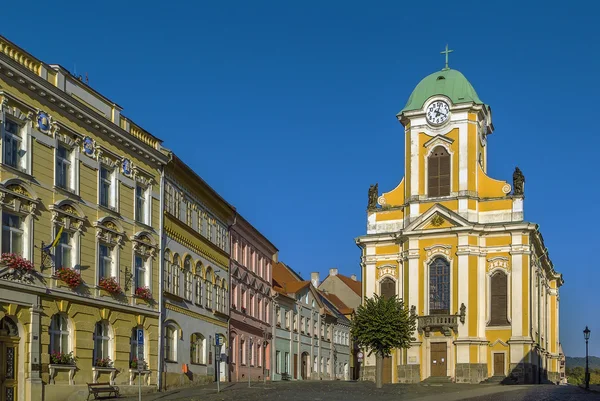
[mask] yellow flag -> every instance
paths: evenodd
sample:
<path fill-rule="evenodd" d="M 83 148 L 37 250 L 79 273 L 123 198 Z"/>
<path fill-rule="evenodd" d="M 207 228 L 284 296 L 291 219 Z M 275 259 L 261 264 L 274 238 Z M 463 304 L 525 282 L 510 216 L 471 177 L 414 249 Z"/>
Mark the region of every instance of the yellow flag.
<path fill-rule="evenodd" d="M 59 229 L 59 230 L 55 237 L 50 246 L 51 248 L 55 247 L 58 243 L 62 234 L 64 228 L 62 225 Z"/>

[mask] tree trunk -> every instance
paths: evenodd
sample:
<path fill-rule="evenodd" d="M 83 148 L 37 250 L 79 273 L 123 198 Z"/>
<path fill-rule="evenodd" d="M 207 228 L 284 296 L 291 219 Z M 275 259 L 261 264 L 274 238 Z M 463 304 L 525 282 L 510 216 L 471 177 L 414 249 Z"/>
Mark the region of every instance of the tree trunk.
<path fill-rule="evenodd" d="M 382 388 L 383 382 L 383 356 L 381 352 L 376 352 L 376 373 L 375 378 L 376 388 Z"/>

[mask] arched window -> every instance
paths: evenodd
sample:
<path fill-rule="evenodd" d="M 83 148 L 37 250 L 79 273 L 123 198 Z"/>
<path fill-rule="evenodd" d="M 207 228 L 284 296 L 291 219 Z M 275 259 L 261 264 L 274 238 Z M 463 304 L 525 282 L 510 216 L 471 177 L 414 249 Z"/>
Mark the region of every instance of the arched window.
<path fill-rule="evenodd" d="M 429 284 L 429 300 L 429 314 L 450 314 L 450 270 L 448 261 L 438 256 L 429 266 L 430 271 Z"/>
<path fill-rule="evenodd" d="M 396 284 L 394 280 L 388 277 L 385 277 L 380 283 L 380 295 L 383 297 L 387 298 L 391 298 L 395 296 L 396 294 L 396 289 L 395 291 Z"/>
<path fill-rule="evenodd" d="M 164 281 L 165 290 L 168 292 L 172 292 L 172 275 L 171 270 L 172 272 L 171 254 L 169 250 L 165 250 L 164 255 L 164 264 L 165 268 L 164 277 L 165 283 Z"/>
<path fill-rule="evenodd" d="M 227 290 L 225 286 L 224 281 L 221 288 L 222 304 L 222 306 L 223 312 L 227 313 L 227 302 L 228 298 L 227 294 Z"/>
<path fill-rule="evenodd" d="M 179 295 L 180 281 L 181 262 L 180 258 L 176 253 L 173 258 L 173 265 L 171 269 L 172 279 L 172 284 L 173 294 L 178 295 Z"/>
<path fill-rule="evenodd" d="M 111 353 L 111 345 L 110 328 L 108 322 L 104 321 L 96 322 L 94 334 L 94 366 L 112 366 Z"/>
<path fill-rule="evenodd" d="M 192 300 L 192 282 L 191 261 L 191 257 L 187 256 L 184 261 L 184 295 L 185 299 L 190 300 Z"/>
<path fill-rule="evenodd" d="M 191 355 L 191 364 L 206 364 L 205 359 L 205 339 L 203 335 L 199 333 L 194 333 L 191 337 L 191 345 L 190 349 Z"/>
<path fill-rule="evenodd" d="M 200 275 L 196 273 L 195 280 L 195 300 L 196 304 L 201 305 L 202 303 L 202 279 Z"/>
<path fill-rule="evenodd" d="M 433 197 L 448 196 L 450 193 L 450 156 L 447 150 L 442 146 L 436 146 L 428 157 L 428 165 L 427 169 L 428 179 L 428 196 Z"/>
<path fill-rule="evenodd" d="M 489 326 L 503 326 L 509 324 L 507 312 L 508 310 L 508 299 L 507 276 L 503 271 L 496 271 L 491 277 L 490 289 L 491 295 L 491 309 L 490 307 L 491 314 Z"/>
<path fill-rule="evenodd" d="M 165 328 L 165 357 L 167 361 L 173 362 L 177 362 L 177 340 L 178 336 L 177 329 L 173 324 L 167 324 Z"/>
<path fill-rule="evenodd" d="M 213 286 L 214 288 L 213 279 L 213 274 L 211 270 L 209 268 L 206 273 L 206 305 L 204 305 L 208 308 L 212 308 L 213 306 L 212 299 L 213 301 Z"/>
<path fill-rule="evenodd" d="M 220 287 L 216 285 L 215 286 L 215 302 L 216 306 L 215 307 L 216 311 L 221 311 L 221 300 L 222 300 L 220 292 Z"/>
<path fill-rule="evenodd" d="M 50 354 L 55 353 L 68 354 L 71 350 L 69 344 L 69 337 L 68 320 L 64 315 L 60 314 L 54 314 L 51 319 L 51 323 L 49 328 L 50 340 L 50 347 L 49 352 Z"/>

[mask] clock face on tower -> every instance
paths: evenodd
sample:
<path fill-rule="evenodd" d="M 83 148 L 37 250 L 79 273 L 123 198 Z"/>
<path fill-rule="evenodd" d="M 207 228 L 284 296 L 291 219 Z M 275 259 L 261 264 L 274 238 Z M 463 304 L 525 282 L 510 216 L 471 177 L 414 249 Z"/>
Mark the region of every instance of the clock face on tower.
<path fill-rule="evenodd" d="M 428 107 L 426 111 L 426 116 L 428 122 L 434 125 L 440 125 L 447 121 L 449 117 L 449 107 L 447 103 L 441 100 L 438 100 L 431 103 Z"/>

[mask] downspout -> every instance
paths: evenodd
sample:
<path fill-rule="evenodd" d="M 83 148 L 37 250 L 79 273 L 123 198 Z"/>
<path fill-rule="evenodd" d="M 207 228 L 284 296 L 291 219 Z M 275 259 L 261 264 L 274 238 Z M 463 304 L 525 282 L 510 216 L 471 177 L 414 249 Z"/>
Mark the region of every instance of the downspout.
<path fill-rule="evenodd" d="M 232 344 L 230 344 L 231 332 L 231 313 L 230 313 L 232 293 L 231 290 L 231 271 L 232 266 L 231 259 L 232 247 L 232 243 L 231 228 L 236 225 L 238 213 L 234 209 L 234 215 L 232 224 L 228 226 L 229 238 L 230 243 L 229 256 L 228 276 L 229 282 L 228 281 L 229 295 L 229 301 L 227 317 L 227 343 L 228 347 L 227 372 L 228 377 L 226 379 L 231 382 L 231 372 L 230 365 L 232 354 Z M 238 362 L 238 366 L 241 366 L 241 358 Z M 216 380 L 220 380 L 220 376 L 219 378 Z M 263 363 L 264 366 L 264 360 Z"/>
<path fill-rule="evenodd" d="M 275 370 L 273 366 L 273 363 L 277 364 L 276 357 L 276 343 L 277 341 L 276 328 L 274 324 L 271 324 L 272 336 L 271 352 L 270 361 L 270 379 L 272 383 L 275 378 Z M 275 314 L 275 303 L 280 293 L 275 293 L 272 297 L 270 306 L 273 312 L 269 314 L 271 320 Z M 290 341 L 292 345 L 293 337 L 293 326 L 292 329 Z M 294 312 L 292 309 L 292 325 L 293 323 L 293 316 Z M 273 294 L 273 290 L 271 288 L 271 294 Z M 290 351 L 292 350 L 290 345 Z M 289 369 L 289 362 L 288 367 Z"/>
<path fill-rule="evenodd" d="M 160 225 L 159 232 L 160 242 L 159 259 L 159 303 L 159 327 L 158 350 L 158 377 L 157 381 L 158 391 L 161 391 L 163 387 L 164 351 L 164 340 L 163 336 L 164 322 L 163 288 L 164 284 L 164 250 L 166 246 L 166 240 L 164 230 L 164 204 L 165 182 L 165 166 L 161 167 L 160 190 L 160 206 L 159 221 Z M 173 154 L 169 152 L 169 160 L 167 164 L 171 162 Z"/>

